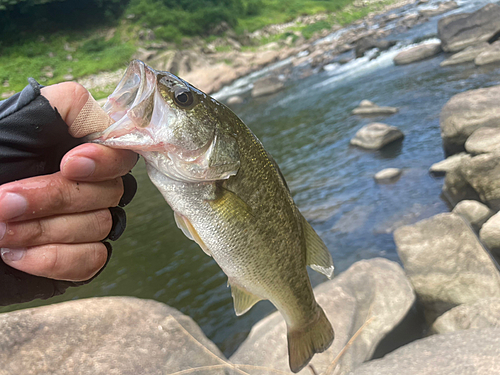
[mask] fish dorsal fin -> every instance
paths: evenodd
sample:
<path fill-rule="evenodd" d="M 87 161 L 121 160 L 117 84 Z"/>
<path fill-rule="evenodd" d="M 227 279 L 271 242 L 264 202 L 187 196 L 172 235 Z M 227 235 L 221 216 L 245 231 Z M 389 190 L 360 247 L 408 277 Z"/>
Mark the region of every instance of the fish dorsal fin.
<path fill-rule="evenodd" d="M 332 278 L 334 270 L 334 266 L 332 258 L 327 247 L 308 222 L 302 216 L 303 227 L 303 231 L 306 241 L 306 259 L 307 263 L 312 269 L 325 275 L 330 279 Z"/>
<path fill-rule="evenodd" d="M 177 226 L 181 229 L 185 236 L 194 241 L 198 244 L 207 255 L 212 256 L 210 251 L 204 243 L 190 222 L 187 218 L 181 215 L 174 211 L 174 216 Z"/>
<path fill-rule="evenodd" d="M 263 299 L 251 293 L 250 293 L 243 289 L 228 282 L 231 288 L 232 295 L 234 303 L 234 309 L 237 316 L 243 315 L 245 313 L 256 303 Z"/>

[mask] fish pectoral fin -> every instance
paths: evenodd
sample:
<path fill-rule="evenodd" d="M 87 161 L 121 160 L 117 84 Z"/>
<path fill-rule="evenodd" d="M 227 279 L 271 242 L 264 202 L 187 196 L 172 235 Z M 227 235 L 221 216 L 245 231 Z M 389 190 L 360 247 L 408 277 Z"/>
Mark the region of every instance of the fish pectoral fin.
<path fill-rule="evenodd" d="M 332 258 L 325 244 L 307 221 L 302 216 L 303 226 L 303 230 L 306 241 L 306 261 L 310 268 L 325 275 L 330 279 L 332 278 L 334 270 L 334 266 Z"/>
<path fill-rule="evenodd" d="M 231 289 L 234 305 L 235 312 L 237 316 L 243 315 L 245 313 L 256 303 L 263 299 L 229 282 Z"/>
<path fill-rule="evenodd" d="M 187 218 L 181 215 L 176 212 L 174 212 L 175 221 L 179 229 L 181 229 L 185 236 L 192 240 L 196 242 L 208 256 L 213 256 L 208 248 L 204 243 L 196 231 L 193 226 Z"/>

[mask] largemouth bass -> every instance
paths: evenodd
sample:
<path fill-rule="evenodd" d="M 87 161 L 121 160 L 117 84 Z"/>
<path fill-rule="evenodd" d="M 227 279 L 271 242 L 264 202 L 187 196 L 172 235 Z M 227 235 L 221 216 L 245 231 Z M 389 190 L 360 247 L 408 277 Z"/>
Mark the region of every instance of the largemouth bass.
<path fill-rule="evenodd" d="M 146 161 L 148 175 L 174 211 L 176 223 L 186 236 L 198 243 L 205 253 L 211 255 L 228 277 L 237 316 L 243 314 L 261 299 L 268 299 L 275 305 L 287 322 L 289 362 L 292 372 L 298 372 L 308 363 L 314 354 L 327 350 L 334 338 L 334 331 L 323 310 L 316 302 L 305 265 L 330 277 L 333 273 L 333 262 L 326 246 L 298 210 L 277 164 L 252 132 L 230 109 L 169 72 L 156 71 L 137 60 L 131 63 L 124 76 L 103 108 L 116 121 L 94 141 L 115 148 L 131 149 L 143 156 Z"/>

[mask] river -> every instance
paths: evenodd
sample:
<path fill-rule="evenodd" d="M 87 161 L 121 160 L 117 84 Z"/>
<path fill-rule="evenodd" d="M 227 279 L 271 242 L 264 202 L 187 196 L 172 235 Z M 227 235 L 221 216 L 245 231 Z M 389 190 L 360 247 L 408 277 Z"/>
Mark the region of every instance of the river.
<path fill-rule="evenodd" d="M 371 60 L 367 56 L 342 66 L 334 65 L 305 79 L 289 81 L 284 90 L 271 96 L 250 99 L 248 93 L 253 82 L 261 73 L 240 80 L 216 95 L 222 100 L 235 93 L 242 94 L 246 102 L 233 108 L 260 139 L 279 164 L 299 208 L 323 239 L 331 252 L 338 274 L 360 259 L 382 257 L 399 261 L 391 232 L 398 226 L 412 223 L 449 209 L 440 197 L 443 180 L 428 175 L 429 166 L 443 159 L 439 125 L 441 107 L 454 95 L 467 90 L 500 84 L 500 65 L 494 65 L 477 68 L 472 63 L 442 68 L 438 64 L 445 59 L 445 54 L 406 66 L 393 66 L 392 59 L 398 52 L 416 40 L 425 41 L 436 37 L 439 16 L 404 33 L 393 34 L 388 38 L 399 41 L 396 46 Z M 193 318 L 226 355 L 230 355 L 244 339 L 253 325 L 275 309 L 268 301 L 260 302 L 242 317 L 235 317 L 227 279 L 215 262 L 177 229 L 171 210 L 148 179 L 142 160 L 133 172 L 139 183 L 139 193 L 127 208 L 128 228 L 122 238 L 114 244 L 114 254 L 106 270 L 89 285 L 68 290 L 64 295 L 52 299 L 3 308 L 0 312 L 76 299 L 100 296 L 132 296 L 159 301 L 178 309 Z M 349 146 L 349 141 L 360 127 L 373 121 L 378 121 L 396 126 L 405 133 L 404 141 L 379 151 L 367 151 Z M 393 116 L 368 119 L 350 115 L 350 111 L 364 98 L 381 105 L 399 107 L 399 112 Z M 403 168 L 403 174 L 395 184 L 379 185 L 373 179 L 374 173 L 389 167 Z M 482 1 L 462 1 L 458 12 L 475 10 L 488 2 Z M 326 280 L 322 275 L 310 272 L 314 286 Z M 396 12 L 414 12 L 414 7 L 406 7 Z"/>

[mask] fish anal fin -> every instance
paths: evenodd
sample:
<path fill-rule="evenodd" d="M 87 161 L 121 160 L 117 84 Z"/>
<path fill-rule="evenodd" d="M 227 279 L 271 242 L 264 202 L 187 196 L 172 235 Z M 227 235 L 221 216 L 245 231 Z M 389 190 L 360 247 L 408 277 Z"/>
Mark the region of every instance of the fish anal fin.
<path fill-rule="evenodd" d="M 289 364 L 292 372 L 297 373 L 307 365 L 315 353 L 320 353 L 326 350 L 330 346 L 334 339 L 334 331 L 330 323 L 323 310 L 319 306 L 318 314 L 315 320 L 304 327 L 294 328 L 288 327 L 287 332 L 289 356 Z"/>
<path fill-rule="evenodd" d="M 234 305 L 234 309 L 237 316 L 243 315 L 245 313 L 255 304 L 263 299 L 229 282 L 233 299 Z"/>
<path fill-rule="evenodd" d="M 191 223 L 187 218 L 176 212 L 174 212 L 175 221 L 177 225 L 188 238 L 196 242 L 208 256 L 212 256 L 210 251 L 198 234 Z"/>
<path fill-rule="evenodd" d="M 306 241 L 306 262 L 312 269 L 325 275 L 330 279 L 333 277 L 334 267 L 333 261 L 328 249 L 324 243 L 308 222 L 302 216 L 303 226 L 303 231 Z"/>

